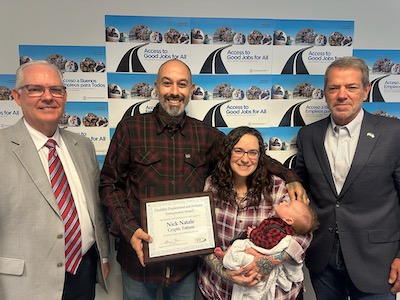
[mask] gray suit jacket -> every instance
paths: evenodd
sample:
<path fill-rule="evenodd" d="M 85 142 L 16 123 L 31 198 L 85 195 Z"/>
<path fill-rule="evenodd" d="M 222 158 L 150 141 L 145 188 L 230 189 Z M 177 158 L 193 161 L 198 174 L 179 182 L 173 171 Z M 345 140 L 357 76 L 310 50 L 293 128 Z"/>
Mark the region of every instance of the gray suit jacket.
<path fill-rule="evenodd" d="M 311 205 L 316 211 L 319 217 L 320 225 L 306 254 L 306 264 L 310 272 L 319 273 L 327 266 L 331 253 L 335 232 L 335 224 L 337 224 L 343 255 L 349 275 L 357 288 L 365 292 L 374 293 L 382 293 L 389 292 L 390 287 L 388 283 L 390 266 L 394 258 L 400 257 L 400 203 L 399 199 L 400 183 L 400 120 L 376 116 L 365 112 L 355 156 L 342 190 L 339 195 L 337 194 L 324 145 L 325 134 L 330 121 L 329 117 L 313 124 L 303 127 L 299 132 L 297 141 L 299 149 L 296 161 L 296 172 L 303 180 L 310 197 Z"/>
<path fill-rule="evenodd" d="M 4 300 L 25 299 L 61 299 L 65 277 L 63 223 L 48 179 L 33 142 L 22 119 L 13 126 L 0 130 L 0 161 L 1 165 L 0 180 L 0 299 Z M 88 209 L 95 231 L 96 244 L 100 257 L 107 257 L 109 253 L 109 239 L 104 214 L 98 194 L 99 168 L 92 142 L 88 139 L 71 132 L 60 130 L 63 139 L 68 149 L 77 171 L 74 180 L 81 180 L 87 202 Z M 98 282 L 106 289 L 105 282 L 100 262 L 98 268 Z"/>

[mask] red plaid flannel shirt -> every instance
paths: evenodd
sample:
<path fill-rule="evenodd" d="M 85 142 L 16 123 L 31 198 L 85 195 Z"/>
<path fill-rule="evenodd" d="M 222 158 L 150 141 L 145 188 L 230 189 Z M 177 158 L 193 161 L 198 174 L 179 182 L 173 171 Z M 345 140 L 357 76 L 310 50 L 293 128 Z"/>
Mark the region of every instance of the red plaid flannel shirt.
<path fill-rule="evenodd" d="M 272 205 L 266 201 L 263 196 L 259 207 L 246 207 L 238 208 L 227 203 L 222 208 L 216 208 L 216 217 L 219 245 L 224 250 L 230 246 L 230 242 L 240 236 L 250 226 L 257 226 L 265 219 L 273 217 L 274 213 L 273 209 L 273 205 L 283 201 L 290 201 L 285 185 L 284 181 L 274 175 L 274 186 L 271 195 L 273 201 Z M 198 270 L 198 284 L 201 291 L 205 298 L 211 300 L 230 300 L 233 286 L 231 283 L 225 281 L 202 260 Z M 292 258 L 294 263 L 302 263 L 304 259 L 306 250 L 309 246 L 313 236 L 309 234 L 304 236 L 295 235 L 291 242 L 286 250 L 287 254 Z M 277 286 L 274 300 L 294 300 L 303 287 L 303 282 L 299 283 L 293 283 L 291 290 L 287 293 Z M 207 178 L 204 190 L 212 192 L 215 201 L 217 198 L 217 190 L 211 185 L 211 178 Z"/>
<path fill-rule="evenodd" d="M 261 222 L 259 226 L 255 228 L 251 231 L 249 239 L 257 246 L 267 249 L 270 249 L 277 245 L 281 239 L 288 235 L 294 235 L 295 233 L 294 229 L 288 224 L 279 218 L 269 218 L 271 219 L 266 219 Z"/>
<path fill-rule="evenodd" d="M 140 265 L 135 252 L 129 242 L 133 234 L 140 226 L 140 199 L 151 197 L 198 192 L 203 190 L 206 177 L 210 174 L 215 160 L 216 152 L 223 140 L 224 134 L 220 131 L 208 125 L 204 122 L 185 116 L 180 124 L 179 129 L 174 135 L 170 134 L 158 116 L 160 108 L 158 104 L 152 112 L 125 118 L 118 124 L 112 139 L 102 168 L 100 180 L 100 196 L 112 219 L 113 223 L 114 234 L 119 234 L 121 238 L 118 247 L 117 259 L 123 268 L 133 279 L 144 282 L 153 282 L 161 284 L 177 283 L 196 268 L 198 261 L 197 257 L 161 262 L 154 264 L 149 264 L 144 268 Z M 272 158 L 269 165 L 270 172 L 285 178 L 287 182 L 299 180 L 294 172 L 285 168 Z M 170 277 L 166 279 L 167 267 Z"/>

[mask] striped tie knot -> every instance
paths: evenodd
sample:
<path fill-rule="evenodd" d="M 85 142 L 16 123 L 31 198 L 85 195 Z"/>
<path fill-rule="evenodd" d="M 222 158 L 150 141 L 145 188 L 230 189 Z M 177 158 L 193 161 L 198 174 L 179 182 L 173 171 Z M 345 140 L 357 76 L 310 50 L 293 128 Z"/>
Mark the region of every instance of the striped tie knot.
<path fill-rule="evenodd" d="M 45 144 L 45 146 L 51 150 L 55 149 L 56 145 L 57 147 L 57 142 L 53 139 L 49 139 Z"/>

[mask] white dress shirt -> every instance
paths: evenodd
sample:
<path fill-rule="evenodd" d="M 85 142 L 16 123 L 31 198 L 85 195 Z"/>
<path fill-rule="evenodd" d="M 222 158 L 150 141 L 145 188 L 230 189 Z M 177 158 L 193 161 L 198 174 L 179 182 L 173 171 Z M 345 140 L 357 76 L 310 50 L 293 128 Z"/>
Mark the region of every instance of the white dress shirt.
<path fill-rule="evenodd" d="M 331 123 L 326 132 L 324 145 L 330 165 L 331 171 L 338 195 L 340 194 L 353 160 L 356 150 L 359 138 L 364 112 L 362 109 L 356 117 L 348 124 L 344 126 L 337 125 L 331 116 Z"/>
<path fill-rule="evenodd" d="M 58 130 L 51 138 L 57 142 L 57 146 L 56 149 L 61 161 L 69 183 L 79 218 L 82 240 L 82 254 L 84 255 L 91 247 L 95 242 L 94 230 L 87 207 L 87 204 L 83 190 L 82 184 L 67 148 Z M 32 138 L 49 180 L 49 184 L 51 185 L 48 163 L 48 156 L 49 150 L 45 145 L 49 138 L 29 125 L 24 118 L 25 124 Z"/>

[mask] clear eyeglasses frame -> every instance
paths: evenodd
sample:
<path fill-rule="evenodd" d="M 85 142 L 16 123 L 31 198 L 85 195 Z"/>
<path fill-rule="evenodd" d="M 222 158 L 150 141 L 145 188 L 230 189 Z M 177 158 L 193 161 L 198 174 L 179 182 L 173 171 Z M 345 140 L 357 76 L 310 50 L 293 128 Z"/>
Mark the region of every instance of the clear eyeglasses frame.
<path fill-rule="evenodd" d="M 64 86 L 51 86 L 47 87 L 40 85 L 27 84 L 18 88 L 18 90 L 26 89 L 30 97 L 39 97 L 43 95 L 46 89 L 48 89 L 53 97 L 60 98 L 64 96 L 66 92 L 66 87 Z"/>

